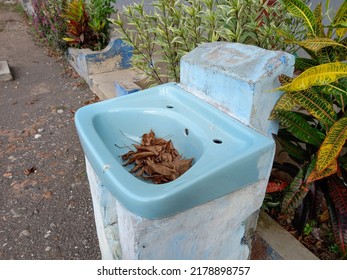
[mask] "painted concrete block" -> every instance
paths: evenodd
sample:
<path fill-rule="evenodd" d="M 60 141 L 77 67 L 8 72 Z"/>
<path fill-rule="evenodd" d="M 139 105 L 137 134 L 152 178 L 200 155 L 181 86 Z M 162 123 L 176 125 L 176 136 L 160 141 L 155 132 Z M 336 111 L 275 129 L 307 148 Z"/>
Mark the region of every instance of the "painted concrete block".
<path fill-rule="evenodd" d="M 117 97 L 122 96 L 124 96 L 138 91 L 142 89 L 141 88 L 133 82 L 129 81 L 119 81 L 115 82 L 115 87 L 116 95 Z"/>
<path fill-rule="evenodd" d="M 114 197 L 110 199 L 111 195 L 99 180 L 87 159 L 86 158 L 87 172 L 92 193 L 99 243 L 103 259 L 132 259 L 136 260 L 167 259 L 249 259 L 252 241 L 248 242 L 252 237 L 248 234 L 255 231 L 258 212 L 264 197 L 267 180 L 263 180 L 230 194 L 172 216 L 161 219 L 146 219 L 134 214 L 121 205 Z"/>
<path fill-rule="evenodd" d="M 123 90 L 122 94 L 126 91 L 132 92 L 141 89 L 133 82 L 140 79 L 142 75 L 138 72 L 133 69 L 125 69 L 123 70 L 118 70 L 110 72 L 95 74 L 89 76 L 89 85 L 92 91 L 102 100 L 106 99 L 110 99 L 121 95 L 117 89 L 116 84 L 122 85 L 122 90 Z"/>
<path fill-rule="evenodd" d="M 97 233 L 102 259 L 106 260 L 111 259 L 121 259 L 121 247 L 119 241 L 118 219 L 116 205 L 117 207 L 117 201 L 101 183 L 99 179 L 95 174 L 89 162 L 86 157 L 86 168 L 92 197 L 95 221 L 96 225 Z"/>
<path fill-rule="evenodd" d="M 132 47 L 123 42 L 121 39 L 116 38 L 112 38 L 106 48 L 100 51 L 93 51 L 89 49 L 83 49 L 69 48 L 67 56 L 70 63 L 75 69 L 79 74 L 82 77 L 86 80 L 89 85 L 91 83 L 89 75 L 91 75 L 110 72 L 118 70 L 127 69 L 131 67 L 130 61 L 132 54 Z"/>
<path fill-rule="evenodd" d="M 249 126 L 269 136 L 278 131 L 278 123 L 274 121 L 267 121 L 272 109 L 281 95 L 281 91 L 269 92 L 280 85 L 277 78 L 281 74 L 292 76 L 294 68 L 295 57 L 289 54 L 281 51 L 270 51 L 254 46 L 235 43 L 216 42 L 212 43 L 203 44 L 184 56 L 181 60 L 181 64 L 180 85 L 190 92 L 202 98 Z"/>
<path fill-rule="evenodd" d="M 176 215 L 161 219 L 157 219 L 151 220 L 140 217 L 133 214 L 118 203 L 117 206 L 119 229 L 120 242 L 122 247 L 122 259 L 148 260 L 155 259 L 182 259 L 197 260 L 233 259 L 244 260 L 249 258 L 250 250 L 250 245 L 243 241 L 247 239 L 245 236 L 249 229 L 246 229 L 246 221 L 260 208 L 263 198 L 262 191 L 266 185 L 265 179 L 263 182 L 251 185 L 233 193 L 199 206 L 187 210 Z M 256 225 L 252 224 L 254 230 Z"/>
<path fill-rule="evenodd" d="M 11 74 L 9 66 L 7 61 L 0 61 L 0 81 L 9 81 L 13 79 L 12 75 Z"/>

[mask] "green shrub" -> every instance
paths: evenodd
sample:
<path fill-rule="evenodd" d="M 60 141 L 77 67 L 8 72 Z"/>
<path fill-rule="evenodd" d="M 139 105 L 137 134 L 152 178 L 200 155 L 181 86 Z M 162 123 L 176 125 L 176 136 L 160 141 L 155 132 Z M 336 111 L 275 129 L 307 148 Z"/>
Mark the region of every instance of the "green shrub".
<path fill-rule="evenodd" d="M 66 20 L 67 30 L 66 35 L 69 36 L 63 38 L 68 44 L 78 48 L 89 48 L 93 50 L 99 50 L 103 48 L 108 44 L 109 38 L 109 25 L 108 18 L 114 11 L 112 4 L 116 0 L 91 0 L 86 2 L 85 0 L 72 0 L 67 5 L 62 16 Z"/>
<path fill-rule="evenodd" d="M 169 81 L 179 82 L 179 63 L 182 56 L 204 42 L 227 41 L 256 45 L 266 49 L 282 49 L 293 50 L 281 38 L 276 30 L 283 30 L 286 34 L 295 31 L 299 40 L 304 36 L 300 31 L 300 20 L 295 21 L 288 15 L 280 2 L 276 2 L 271 5 L 267 2 L 250 0 L 187 0 L 183 1 L 165 0 L 157 0 L 152 3 L 153 11 L 145 12 L 143 4 L 134 4 L 124 8 L 123 12 L 118 14 L 117 18 L 112 21 L 122 38 L 135 49 L 132 61 L 133 67 L 138 69 L 144 73 L 151 84 L 160 84 Z"/>
<path fill-rule="evenodd" d="M 108 43 L 110 38 L 110 27 L 109 29 L 110 22 L 108 19 L 111 15 L 111 14 L 115 12 L 113 5 L 117 0 L 88 0 L 87 3 L 87 9 L 90 16 L 89 26 L 93 31 L 97 38 L 99 46 L 94 47 L 101 49 L 105 47 Z"/>

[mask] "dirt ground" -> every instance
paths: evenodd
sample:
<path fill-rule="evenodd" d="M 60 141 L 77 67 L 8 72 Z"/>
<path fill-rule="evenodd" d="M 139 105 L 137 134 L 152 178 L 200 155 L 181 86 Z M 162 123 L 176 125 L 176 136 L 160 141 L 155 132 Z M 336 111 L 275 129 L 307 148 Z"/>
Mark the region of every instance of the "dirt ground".
<path fill-rule="evenodd" d="M 8 60 L 14 80 L 7 82 L 0 81 L 0 251 L 0 259 L 6 260 L 13 259 L 69 259 L 100 259 L 100 255 L 88 182 L 85 171 L 84 155 L 77 136 L 74 124 L 74 112 L 93 98 L 93 94 L 81 78 L 73 71 L 64 58 L 51 53 L 45 47 L 37 45 L 29 33 L 30 28 L 24 18 L 13 5 L 4 5 L 2 0 L 0 4 L 0 61 Z"/>

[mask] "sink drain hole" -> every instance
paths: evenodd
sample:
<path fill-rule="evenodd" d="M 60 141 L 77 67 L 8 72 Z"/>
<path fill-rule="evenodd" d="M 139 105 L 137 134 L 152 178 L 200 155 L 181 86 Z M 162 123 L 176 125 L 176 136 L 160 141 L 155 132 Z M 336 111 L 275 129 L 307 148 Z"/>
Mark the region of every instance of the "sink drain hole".
<path fill-rule="evenodd" d="M 224 142 L 222 140 L 218 139 L 213 139 L 213 142 L 216 144 L 221 144 Z"/>
<path fill-rule="evenodd" d="M 186 128 L 184 129 L 184 133 L 187 137 L 189 135 L 189 131 L 188 128 Z"/>
<path fill-rule="evenodd" d="M 170 105 L 166 105 L 167 108 L 169 109 L 173 109 L 174 107 L 175 106 L 168 104 Z"/>

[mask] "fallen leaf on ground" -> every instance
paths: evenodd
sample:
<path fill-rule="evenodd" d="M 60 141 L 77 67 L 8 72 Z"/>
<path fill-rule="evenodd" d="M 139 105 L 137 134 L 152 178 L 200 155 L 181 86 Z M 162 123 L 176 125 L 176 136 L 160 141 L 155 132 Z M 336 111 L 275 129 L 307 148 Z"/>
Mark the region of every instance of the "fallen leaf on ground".
<path fill-rule="evenodd" d="M 21 191 L 27 188 L 36 186 L 37 185 L 37 181 L 29 179 L 28 179 L 24 180 L 24 181 L 20 183 L 21 182 L 14 181 L 11 185 L 12 188 L 17 191 Z"/>
<path fill-rule="evenodd" d="M 10 171 L 5 171 L 7 172 L 3 173 L 3 177 L 11 179 L 13 177 L 13 173 Z"/>
<path fill-rule="evenodd" d="M 48 200 L 49 199 L 51 198 L 53 194 L 52 191 L 46 191 L 43 195 L 44 198 Z"/>
<path fill-rule="evenodd" d="M 96 95 L 94 95 L 93 98 L 84 102 L 84 105 L 87 105 L 99 102 L 100 100 L 100 98 Z"/>
<path fill-rule="evenodd" d="M 28 176 L 31 174 L 36 172 L 37 170 L 35 166 L 32 167 L 28 169 L 26 169 L 24 170 L 24 174 Z"/>

